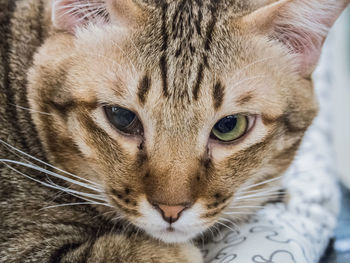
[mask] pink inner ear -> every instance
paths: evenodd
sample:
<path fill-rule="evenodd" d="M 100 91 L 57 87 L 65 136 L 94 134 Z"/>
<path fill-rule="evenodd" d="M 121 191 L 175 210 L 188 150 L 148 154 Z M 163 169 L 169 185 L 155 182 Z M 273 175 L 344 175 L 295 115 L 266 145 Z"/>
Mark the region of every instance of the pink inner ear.
<path fill-rule="evenodd" d="M 73 33 L 77 27 L 83 26 L 90 22 L 97 22 L 106 21 L 107 13 L 105 6 L 103 2 L 94 2 L 87 0 L 54 0 L 52 6 L 52 18 L 53 24 L 56 28 Z"/>
<path fill-rule="evenodd" d="M 292 53 L 296 54 L 299 59 L 299 70 L 304 75 L 310 75 L 313 71 L 319 59 L 322 46 L 330 28 L 346 6 L 349 0 L 339 0 L 335 1 L 319 0 L 294 0 L 286 3 L 279 11 L 278 15 L 273 23 L 274 27 L 272 37 L 277 39 L 286 45 L 290 49 Z"/>
<path fill-rule="evenodd" d="M 310 74 L 313 70 L 318 61 L 321 51 L 322 46 L 327 32 L 321 33 L 322 32 L 306 31 L 301 28 L 297 28 L 290 24 L 289 25 L 277 26 L 275 29 L 274 38 L 276 38 L 290 49 L 292 53 L 296 54 L 298 59 L 299 69 L 301 73 Z"/>
<path fill-rule="evenodd" d="M 67 31 L 73 33 L 75 28 L 82 25 L 83 20 L 81 18 L 79 7 L 79 1 L 71 0 L 55 0 L 53 1 L 52 12 L 52 18 L 53 24 L 56 28 Z"/>

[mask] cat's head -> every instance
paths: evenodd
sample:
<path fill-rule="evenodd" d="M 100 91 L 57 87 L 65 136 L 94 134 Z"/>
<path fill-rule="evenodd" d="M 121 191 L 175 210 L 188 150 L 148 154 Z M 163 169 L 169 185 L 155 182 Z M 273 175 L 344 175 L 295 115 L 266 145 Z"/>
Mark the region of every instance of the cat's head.
<path fill-rule="evenodd" d="M 320 54 L 322 44 L 330 27 L 349 1 L 303 0 L 260 1 L 261 7 L 251 1 L 147 1 L 117 0 L 95 1 L 59 0 L 53 2 L 52 14 L 55 31 L 39 51 L 29 74 L 29 98 L 36 126 L 49 158 L 53 164 L 99 185 L 102 194 L 80 186 L 80 190 L 89 194 L 84 196 L 99 202 L 104 199 L 124 218 L 153 236 L 167 242 L 184 242 L 204 231 L 222 218 L 238 219 L 251 207 L 260 205 L 278 194 L 270 186 L 291 162 L 305 131 L 311 123 L 317 111 L 311 76 Z"/>

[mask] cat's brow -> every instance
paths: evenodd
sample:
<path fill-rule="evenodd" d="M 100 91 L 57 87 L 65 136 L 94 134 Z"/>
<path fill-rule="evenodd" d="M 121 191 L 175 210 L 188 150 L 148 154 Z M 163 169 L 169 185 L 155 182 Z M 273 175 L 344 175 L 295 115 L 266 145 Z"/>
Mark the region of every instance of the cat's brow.
<path fill-rule="evenodd" d="M 237 98 L 236 103 L 237 105 L 242 106 L 250 102 L 254 97 L 253 93 L 250 91 L 247 92 L 241 95 Z"/>
<path fill-rule="evenodd" d="M 147 73 L 140 79 L 140 81 L 138 87 L 138 93 L 137 93 L 139 101 L 142 105 L 146 103 L 148 93 L 150 89 L 151 84 L 151 80 Z"/>
<path fill-rule="evenodd" d="M 97 108 L 98 107 L 98 103 L 97 101 L 93 101 L 89 102 L 83 101 L 70 100 L 62 102 L 57 102 L 53 100 L 48 100 L 47 103 L 50 106 L 55 109 L 63 115 L 66 115 L 72 111 L 72 110 L 77 108 L 78 107 L 83 107 L 92 110 Z"/>
<path fill-rule="evenodd" d="M 221 82 L 217 82 L 213 87 L 213 94 L 212 92 L 213 97 L 214 107 L 216 110 L 220 108 L 223 102 L 224 96 L 224 88 Z"/>

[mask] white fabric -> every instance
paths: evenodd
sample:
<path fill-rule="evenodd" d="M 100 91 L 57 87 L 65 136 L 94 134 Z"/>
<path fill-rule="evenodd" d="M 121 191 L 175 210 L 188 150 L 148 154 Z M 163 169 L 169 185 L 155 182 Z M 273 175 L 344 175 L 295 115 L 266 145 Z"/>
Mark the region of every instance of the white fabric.
<path fill-rule="evenodd" d="M 332 154 L 332 142 L 329 130 L 331 119 L 329 115 L 331 109 L 330 96 L 332 81 L 332 74 L 330 64 L 332 51 L 328 42 L 319 66 L 314 76 L 316 90 L 320 103 L 320 114 L 307 132 L 300 150 L 293 164 L 285 174 L 283 183 L 290 193 L 290 201 L 286 204 L 281 203 L 271 204 L 260 210 L 257 214 L 249 223 L 240 226 L 239 231 L 224 231 L 212 242 L 205 246 L 202 250 L 206 263 L 212 262 L 228 263 L 232 262 L 245 263 L 314 263 L 318 262 L 333 234 L 339 209 L 339 191 L 334 169 L 334 162 Z"/>

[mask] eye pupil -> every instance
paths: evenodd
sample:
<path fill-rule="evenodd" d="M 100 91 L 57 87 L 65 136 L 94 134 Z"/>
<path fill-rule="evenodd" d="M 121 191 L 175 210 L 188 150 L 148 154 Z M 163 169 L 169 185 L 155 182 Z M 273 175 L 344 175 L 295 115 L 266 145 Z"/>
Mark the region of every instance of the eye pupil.
<path fill-rule="evenodd" d="M 221 120 L 215 125 L 215 129 L 222 133 L 226 133 L 231 131 L 236 127 L 237 123 L 237 118 L 234 116 L 228 116 Z"/>
<path fill-rule="evenodd" d="M 136 114 L 129 110 L 120 107 L 114 106 L 105 106 L 104 109 L 107 117 L 109 121 L 115 128 L 124 133 L 136 135 L 142 135 L 143 131 L 142 125 L 138 118 L 137 118 Z"/>
<path fill-rule="evenodd" d="M 244 135 L 246 134 L 248 126 L 248 117 L 244 115 L 240 114 L 236 114 L 238 115 L 234 115 L 228 116 L 218 121 L 215 125 L 212 130 L 212 134 L 211 135 L 214 139 L 225 142 L 231 142 L 236 140 L 240 138 Z"/>
<path fill-rule="evenodd" d="M 117 124 L 117 126 L 124 127 L 126 127 L 132 123 L 136 116 L 134 113 L 125 109 L 116 107 L 112 107 L 112 113 L 113 123 Z"/>

